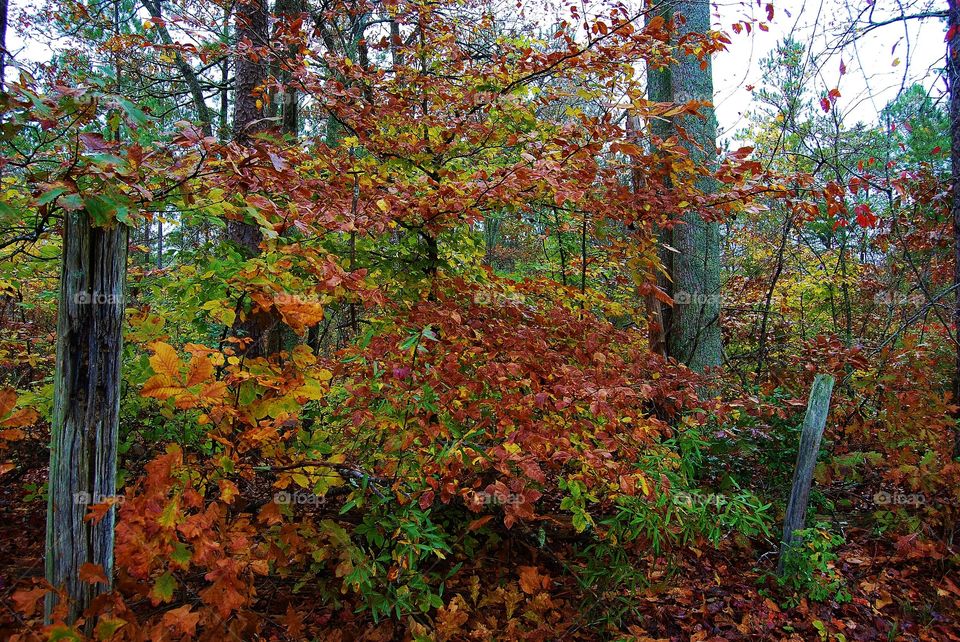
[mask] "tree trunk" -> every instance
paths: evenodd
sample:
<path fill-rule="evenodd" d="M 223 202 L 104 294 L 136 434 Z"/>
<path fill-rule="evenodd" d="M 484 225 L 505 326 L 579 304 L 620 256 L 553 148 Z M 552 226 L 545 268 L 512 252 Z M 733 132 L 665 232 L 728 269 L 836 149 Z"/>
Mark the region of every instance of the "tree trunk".
<path fill-rule="evenodd" d="M 279 60 L 279 73 L 283 88 L 280 98 L 280 110 L 281 132 L 294 136 L 298 136 L 299 126 L 298 92 L 294 84 L 293 75 L 289 67 L 298 53 L 298 47 L 290 44 L 286 49 L 286 55 Z M 296 19 L 304 10 L 302 0 L 276 0 L 275 10 L 279 21 L 288 23 Z"/>
<path fill-rule="evenodd" d="M 652 353 L 667 357 L 664 312 L 661 302 L 654 293 L 649 291 L 643 294 L 646 314 L 648 343 L 649 349 Z M 636 117 L 626 114 L 626 132 L 631 142 L 639 142 L 640 130 Z M 641 186 L 641 175 L 638 165 L 640 159 L 632 156 L 633 169 L 631 179 L 632 188 L 635 194 L 639 193 Z M 650 283 L 658 287 L 665 288 L 666 284 L 661 282 L 660 276 L 647 269 L 640 275 Z M 637 239 L 642 243 L 654 241 L 644 234 Z M 661 231 L 661 237 L 665 232 Z"/>
<path fill-rule="evenodd" d="M 5 87 L 6 51 L 6 36 L 8 21 L 8 0 L 0 0 L 0 92 L 4 91 Z"/>
<path fill-rule="evenodd" d="M 784 558 L 788 548 L 796 542 L 795 531 L 804 529 L 812 479 L 821 440 L 829 410 L 830 401 L 835 380 L 831 375 L 816 375 L 812 387 L 804 420 L 793 482 L 785 516 L 778 569 L 778 573 L 783 573 Z"/>
<path fill-rule="evenodd" d="M 236 10 L 236 42 L 240 51 L 235 59 L 236 78 L 235 84 L 233 135 L 240 144 L 248 144 L 252 135 L 264 129 L 264 109 L 265 97 L 257 94 L 267 78 L 267 71 L 265 59 L 257 55 L 251 55 L 250 49 L 261 48 L 268 45 L 268 17 L 266 0 L 245 0 L 238 4 Z"/>
<path fill-rule="evenodd" d="M 116 492 L 116 470 L 124 290 L 129 228 L 116 222 L 112 228 L 95 227 L 86 211 L 68 213 L 63 224 L 63 254 L 57 327 L 57 341 L 46 539 L 46 579 L 55 587 L 64 587 L 69 597 L 68 621 L 73 622 L 91 603 L 94 598 L 111 587 L 100 583 L 92 584 L 80 579 L 80 568 L 87 563 L 101 566 L 107 578 L 112 579 L 115 508 L 111 508 L 99 522 L 83 521 L 89 505 L 112 498 Z M 48 593 L 45 613 L 48 622 L 56 602 L 56 597 Z"/>
<path fill-rule="evenodd" d="M 947 75 L 949 91 L 949 105 L 951 148 L 951 209 L 953 225 L 955 269 L 954 274 L 955 303 L 954 312 L 954 326 L 960 339 L 960 3 L 951 0 L 948 4 L 948 34 L 952 34 L 947 46 Z M 953 388 L 954 403 L 960 402 L 960 340 L 956 346 Z M 960 425 L 955 431 L 954 456 L 960 458 Z"/>
<path fill-rule="evenodd" d="M 266 0 L 248 0 L 236 5 L 236 40 L 241 50 L 235 59 L 235 89 L 233 131 L 234 139 L 241 145 L 251 145 L 253 135 L 265 128 L 264 113 L 265 96 L 259 94 L 260 87 L 265 83 L 267 75 L 265 58 L 251 55 L 248 49 L 263 47 L 268 44 L 268 18 Z M 270 353 L 273 347 L 271 339 L 276 321 L 270 313 L 257 310 L 235 325 L 238 334 L 252 340 L 244 353 L 249 356 L 262 356 Z M 259 255 L 262 235 L 258 226 L 243 221 L 227 220 L 227 238 L 238 246 L 247 258 Z"/>
<path fill-rule="evenodd" d="M 719 223 L 706 223 L 695 211 L 688 211 L 681 215 L 681 222 L 671 230 L 661 232 L 661 244 L 671 246 L 676 252 L 662 248 L 661 258 L 673 282 L 662 284 L 677 302 L 671 311 L 664 311 L 668 355 L 699 372 L 721 364 L 721 336 L 719 322 L 720 300 Z M 686 56 L 677 50 L 678 61 L 666 68 L 648 71 L 648 95 L 653 101 L 684 103 L 694 99 L 713 102 L 712 66 L 701 69 L 700 62 L 695 56 Z M 669 22 L 681 14 L 686 20 L 675 20 L 673 36 L 675 42 L 688 33 L 707 33 L 710 29 L 710 4 L 704 0 L 680 0 L 676 2 L 658 2 L 653 14 L 663 16 Z M 716 159 L 716 122 L 713 108 L 701 109 L 702 118 L 689 116 L 676 118 L 693 140 L 685 143 L 690 156 L 695 162 L 712 167 Z M 677 131 L 674 122 L 657 122 L 651 126 L 654 133 L 665 139 Z M 700 190 L 708 193 L 716 190 L 712 179 L 700 179 L 697 184 Z"/>

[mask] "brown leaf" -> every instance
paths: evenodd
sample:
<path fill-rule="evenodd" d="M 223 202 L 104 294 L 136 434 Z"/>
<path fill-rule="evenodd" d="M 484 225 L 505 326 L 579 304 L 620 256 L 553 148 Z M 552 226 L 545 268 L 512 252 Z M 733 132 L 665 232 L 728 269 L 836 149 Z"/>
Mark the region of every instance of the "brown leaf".
<path fill-rule="evenodd" d="M 541 590 L 549 587 L 550 579 L 548 575 L 541 575 L 537 567 L 529 566 L 519 566 L 520 586 L 524 593 L 533 594 Z"/>
<path fill-rule="evenodd" d="M 89 563 L 84 563 L 79 570 L 79 577 L 81 581 L 92 584 L 100 583 L 109 584 L 109 580 L 105 574 L 102 566 L 97 564 Z"/>

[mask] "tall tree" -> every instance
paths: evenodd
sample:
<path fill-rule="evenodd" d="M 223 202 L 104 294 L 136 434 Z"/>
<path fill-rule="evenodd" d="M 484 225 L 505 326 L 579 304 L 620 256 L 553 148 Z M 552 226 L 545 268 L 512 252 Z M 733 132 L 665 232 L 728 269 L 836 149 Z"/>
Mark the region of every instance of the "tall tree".
<path fill-rule="evenodd" d="M 664 316 L 668 354 L 699 372 L 721 363 L 721 336 L 719 323 L 720 265 L 719 223 L 705 221 L 696 210 L 687 210 L 677 225 L 661 233 L 662 259 L 671 277 L 671 283 L 665 285 L 677 303 Z M 709 58 L 702 61 L 694 53 L 685 51 L 683 46 L 692 35 L 709 33 L 710 27 L 710 4 L 705 0 L 657 1 L 652 13 L 672 25 L 672 41 L 675 60 L 663 68 L 651 68 L 648 73 L 648 95 L 652 101 L 685 103 L 691 100 L 704 101 L 712 105 L 713 95 L 712 67 Z M 700 165 L 713 166 L 716 155 L 716 120 L 712 107 L 704 107 L 699 116 L 678 116 L 668 121 L 653 124 L 653 132 L 662 138 L 674 135 L 682 128 L 689 138 L 685 142 L 690 158 Z M 698 185 L 701 191 L 708 193 L 714 190 L 711 179 L 701 178 Z"/>
<path fill-rule="evenodd" d="M 954 242 L 954 286 L 955 290 L 954 325 L 960 336 L 960 2 L 953 0 L 948 3 L 947 23 L 948 27 L 947 62 L 947 75 L 949 94 L 949 106 L 951 149 L 951 177 L 952 195 L 951 208 Z M 955 365 L 953 385 L 954 400 L 960 400 L 960 339 L 955 346 Z M 960 457 L 960 427 L 955 434 L 954 455 Z"/>
<path fill-rule="evenodd" d="M 241 146 L 250 146 L 254 135 L 266 127 L 265 111 L 266 97 L 262 92 L 267 76 L 267 61 L 260 53 L 269 43 L 267 0 L 244 0 L 236 6 L 236 27 L 235 90 L 233 126 L 234 139 Z M 255 311 L 237 324 L 236 329 L 243 335 L 253 340 L 245 353 L 252 356 L 270 353 L 271 330 L 277 321 L 267 311 Z M 257 225 L 239 220 L 228 220 L 227 225 L 227 238 L 232 242 L 249 258 L 259 254 L 262 235 Z"/>
<path fill-rule="evenodd" d="M 7 52 L 6 47 L 6 35 L 8 20 L 8 11 L 9 5 L 8 0 L 0 0 L 0 91 L 3 91 L 5 84 L 5 73 Z"/>

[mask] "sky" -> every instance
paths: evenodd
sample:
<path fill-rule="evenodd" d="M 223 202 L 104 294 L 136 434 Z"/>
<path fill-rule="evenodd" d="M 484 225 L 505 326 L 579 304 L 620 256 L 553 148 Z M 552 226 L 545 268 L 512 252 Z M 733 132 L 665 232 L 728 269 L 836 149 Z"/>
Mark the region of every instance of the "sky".
<path fill-rule="evenodd" d="M 712 3 L 713 27 L 729 34 L 732 40 L 727 51 L 716 55 L 713 62 L 715 97 L 720 141 L 731 141 L 746 124 L 744 116 L 750 108 L 752 99 L 750 88 L 762 85 L 761 60 L 775 49 L 777 43 L 790 36 L 799 41 L 812 43 L 811 51 L 824 52 L 808 62 L 816 72 L 811 90 L 817 96 L 837 87 L 841 95 L 835 106 L 843 116 L 843 122 L 850 127 L 858 121 L 874 123 L 879 110 L 896 97 L 900 89 L 921 81 L 937 97 L 945 91 L 944 79 L 938 74 L 945 48 L 943 21 L 937 18 L 894 23 L 874 30 L 855 43 L 837 51 L 831 50 L 841 34 L 850 27 L 853 16 L 870 9 L 876 23 L 891 18 L 903 7 L 908 15 L 942 8 L 931 0 L 773 0 L 773 21 L 767 21 L 767 0 L 728 0 Z M 17 32 L 13 18 L 17 9 L 31 6 L 31 0 L 10 0 L 11 26 L 7 36 L 7 47 L 22 60 L 41 61 L 48 55 L 48 50 L 37 42 L 25 43 Z M 734 33 L 731 25 L 741 21 L 751 22 L 751 33 Z M 841 60 L 847 72 L 841 76 Z M 758 28 L 763 22 L 769 31 Z"/>
<path fill-rule="evenodd" d="M 947 88 L 938 70 L 943 67 L 945 26 L 942 19 L 900 21 L 872 30 L 854 44 L 837 51 L 831 51 L 840 34 L 849 29 L 853 17 L 865 10 L 873 10 L 874 22 L 882 22 L 899 13 L 898 5 L 904 6 L 908 15 L 945 8 L 935 4 L 910 7 L 911 2 L 851 0 L 773 0 L 774 18 L 765 33 L 755 26 L 750 35 L 733 33 L 731 25 L 740 20 L 767 22 L 766 0 L 759 4 L 755 1 L 713 3 L 713 25 L 729 34 L 732 40 L 727 52 L 716 55 L 714 61 L 715 103 L 721 139 L 730 138 L 746 124 L 743 116 L 750 109 L 751 95 L 748 86 L 760 86 L 763 81 L 760 61 L 775 49 L 777 43 L 789 36 L 800 42 L 812 42 L 812 52 L 828 52 L 808 61 L 815 80 L 811 89 L 818 97 L 831 89 L 838 89 L 841 95 L 834 108 L 840 110 L 845 124 L 850 127 L 860 121 L 873 124 L 880 109 L 896 97 L 899 90 L 918 82 L 929 88 L 933 96 L 940 97 Z M 846 72 L 841 76 L 841 60 Z"/>

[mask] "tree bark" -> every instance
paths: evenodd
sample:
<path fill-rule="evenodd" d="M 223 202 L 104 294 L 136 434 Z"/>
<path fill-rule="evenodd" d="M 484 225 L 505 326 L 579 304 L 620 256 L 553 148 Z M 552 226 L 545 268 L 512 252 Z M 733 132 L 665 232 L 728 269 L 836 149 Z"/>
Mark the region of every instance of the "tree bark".
<path fill-rule="evenodd" d="M 0 92 L 5 91 L 5 73 L 7 52 L 6 47 L 6 35 L 8 23 L 8 9 L 9 5 L 8 0 L 0 0 Z"/>
<path fill-rule="evenodd" d="M 268 16 L 266 0 L 244 0 L 236 6 L 236 42 L 240 50 L 235 59 L 235 87 L 233 133 L 235 140 L 242 144 L 249 144 L 251 137 L 264 129 L 264 97 L 257 94 L 267 77 L 266 60 L 250 50 L 268 45 Z"/>
<path fill-rule="evenodd" d="M 650 351 L 663 357 L 667 356 L 664 314 L 663 306 L 654 292 L 647 292 L 643 295 L 646 314 L 648 345 Z M 639 142 L 640 128 L 634 116 L 626 114 L 626 131 L 632 142 Z M 641 160 L 634 157 L 630 159 L 634 165 L 631 178 L 632 188 L 635 194 L 639 193 L 641 187 L 641 174 L 637 165 Z M 658 287 L 663 288 L 668 287 L 657 274 L 651 273 L 651 270 L 645 270 L 642 277 Z M 638 239 L 641 243 L 653 241 L 645 234 Z M 661 230 L 661 237 L 665 232 Z"/>
<path fill-rule="evenodd" d="M 101 566 L 106 577 L 112 581 L 115 508 L 111 507 L 100 522 L 83 521 L 89 505 L 112 498 L 116 492 L 116 474 L 124 288 L 128 243 L 128 227 L 115 222 L 112 228 L 95 227 L 86 211 L 68 213 L 63 223 L 63 250 L 57 328 L 57 339 L 46 539 L 46 580 L 69 595 L 68 621 L 74 622 L 100 593 L 107 591 L 111 585 L 80 580 L 80 568 L 87 563 Z M 49 593 L 44 610 L 48 623 L 58 600 Z"/>
<path fill-rule="evenodd" d="M 664 310 L 663 319 L 666 331 L 667 354 L 701 373 L 707 368 L 719 366 L 721 362 L 721 336 L 719 322 L 720 300 L 719 223 L 706 223 L 696 211 L 686 211 L 673 230 L 661 230 L 661 259 L 671 276 L 672 283 L 660 282 L 677 302 L 671 310 Z M 648 71 L 648 96 L 653 101 L 685 103 L 691 100 L 713 101 L 712 66 L 708 63 L 703 70 L 697 57 L 676 51 L 677 61 L 666 68 Z M 701 117 L 677 117 L 677 121 L 653 122 L 652 131 L 663 139 L 675 134 L 679 124 L 693 139 L 685 143 L 690 157 L 697 163 L 712 167 L 716 161 L 716 120 L 712 107 L 701 109 Z M 673 38 L 675 42 L 688 33 L 707 33 L 710 29 L 710 4 L 705 0 L 681 0 L 674 2 L 657 2 L 651 15 L 660 15 L 674 24 Z M 706 194 L 715 191 L 714 180 L 700 178 L 697 187 Z M 672 247 L 676 252 L 669 251 L 665 246 Z M 675 20 L 681 14 L 685 20 Z"/>
<path fill-rule="evenodd" d="M 240 51 L 235 58 L 235 89 L 233 135 L 236 142 L 244 146 L 251 145 L 254 134 L 265 129 L 264 110 L 266 96 L 258 94 L 267 77 L 267 61 L 249 49 L 268 45 L 268 17 L 266 0 L 245 0 L 236 6 L 236 40 Z M 270 312 L 256 311 L 237 323 L 234 328 L 240 336 L 249 337 L 251 341 L 244 353 L 248 356 L 262 356 L 268 354 L 276 347 L 273 340 L 275 333 L 276 320 Z M 259 254 L 262 235 L 258 226 L 244 221 L 227 220 L 227 238 L 237 246 L 249 258 Z"/>
<path fill-rule="evenodd" d="M 956 293 L 954 311 L 954 325 L 960 337 L 960 2 L 952 0 L 948 4 L 948 15 L 947 20 L 948 32 L 951 36 L 947 44 L 947 76 L 949 92 L 949 105 L 951 148 L 951 210 L 953 226 L 955 270 L 953 287 Z M 953 385 L 953 395 L 954 403 L 960 403 L 960 340 L 956 345 Z M 954 441 L 954 457 L 960 457 L 960 424 L 956 429 Z"/>
<path fill-rule="evenodd" d="M 297 137 L 299 129 L 299 116 L 298 93 L 293 80 L 293 75 L 288 66 L 298 53 L 298 46 L 291 45 L 286 48 L 286 55 L 279 60 L 279 73 L 283 88 L 280 98 L 280 120 L 282 133 Z M 295 20 L 304 10 L 302 0 L 276 0 L 275 8 L 279 21 L 288 22 Z"/>

